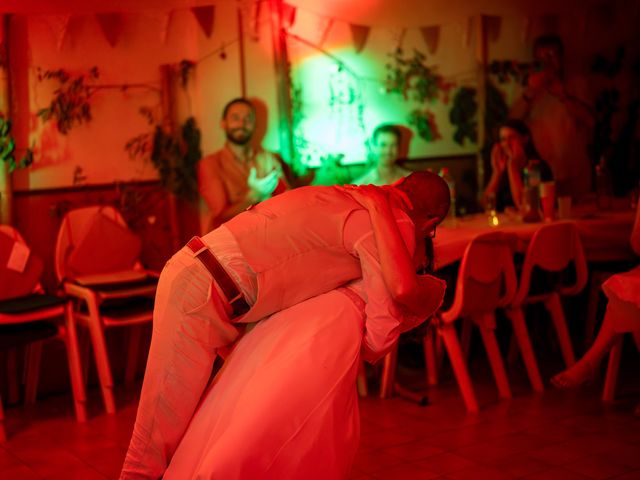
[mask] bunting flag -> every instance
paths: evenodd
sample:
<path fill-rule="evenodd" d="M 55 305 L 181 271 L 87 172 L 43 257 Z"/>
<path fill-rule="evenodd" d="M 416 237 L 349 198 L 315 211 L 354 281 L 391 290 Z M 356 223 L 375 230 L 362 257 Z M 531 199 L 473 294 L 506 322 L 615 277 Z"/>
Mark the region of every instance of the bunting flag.
<path fill-rule="evenodd" d="M 249 16 L 251 23 L 249 30 L 251 33 L 251 37 L 253 41 L 258 42 L 260 38 L 260 19 L 262 11 L 262 6 L 264 2 L 257 1 L 252 4 L 251 9 Z"/>
<path fill-rule="evenodd" d="M 171 10 L 167 12 L 161 12 L 159 20 L 160 22 L 160 36 L 162 44 L 166 44 L 167 38 L 168 38 L 171 21 L 173 17 L 173 11 Z"/>
<path fill-rule="evenodd" d="M 63 45 L 68 32 L 71 16 L 67 14 L 68 15 L 47 15 L 46 17 L 48 26 L 51 30 L 55 38 L 56 47 L 59 52 Z"/>
<path fill-rule="evenodd" d="M 191 10 L 199 25 L 206 37 L 210 38 L 213 31 L 214 20 L 215 14 L 215 6 L 213 5 L 206 6 L 192 7 Z"/>
<path fill-rule="evenodd" d="M 115 46 L 122 32 L 123 24 L 123 16 L 119 13 L 99 13 L 95 14 L 97 22 L 99 24 L 107 42 L 113 47 Z"/>
<path fill-rule="evenodd" d="M 494 16 L 487 15 L 485 18 L 485 24 L 487 39 L 492 42 L 496 42 L 500 38 L 502 22 L 502 18 L 498 16 Z"/>
<path fill-rule="evenodd" d="M 351 35 L 356 53 L 360 53 L 363 49 L 365 45 L 370 31 L 370 27 L 358 25 L 350 24 Z"/>
<path fill-rule="evenodd" d="M 330 18 L 324 17 L 318 17 L 317 32 L 318 36 L 317 45 L 322 46 L 325 42 L 333 25 L 334 20 Z"/>
<path fill-rule="evenodd" d="M 282 3 L 282 10 L 281 14 L 282 22 L 282 27 L 285 29 L 290 29 L 294 25 L 296 14 L 296 7 L 286 3 Z"/>
<path fill-rule="evenodd" d="M 433 55 L 437 50 L 439 42 L 440 32 L 440 26 L 429 26 L 427 27 L 421 27 L 420 31 L 425 42 L 427 46 L 429 53 Z"/>

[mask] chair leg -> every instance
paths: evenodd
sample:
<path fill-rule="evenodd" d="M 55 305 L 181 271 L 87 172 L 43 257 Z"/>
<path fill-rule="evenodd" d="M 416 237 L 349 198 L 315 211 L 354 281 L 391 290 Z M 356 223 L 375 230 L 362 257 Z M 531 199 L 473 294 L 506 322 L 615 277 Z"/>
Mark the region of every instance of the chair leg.
<path fill-rule="evenodd" d="M 388 398 L 392 396 L 394 387 L 396 366 L 397 366 L 398 343 L 396 342 L 390 352 L 386 354 L 383 360 L 383 367 L 380 391 L 380 398 Z"/>
<path fill-rule="evenodd" d="M 600 290 L 602 282 L 600 276 L 597 272 L 593 272 L 589 284 L 589 292 L 587 304 L 587 312 L 585 322 L 584 340 L 583 347 L 585 352 L 592 344 L 595 337 L 596 324 L 597 320 L 597 313 L 600 297 Z"/>
<path fill-rule="evenodd" d="M 360 397 L 366 397 L 368 394 L 366 371 L 365 365 L 363 360 L 359 360 L 359 364 L 357 380 L 357 390 Z"/>
<path fill-rule="evenodd" d="M 474 322 L 478 325 L 489 360 L 499 393 L 502 398 L 511 398 L 512 395 L 501 354 L 497 342 L 495 335 L 495 315 L 492 313 L 474 317 Z"/>
<path fill-rule="evenodd" d="M 39 341 L 37 342 L 33 342 L 26 347 L 26 364 L 25 387 L 25 403 L 31 405 L 35 404 L 37 394 L 37 390 L 39 378 L 41 358 L 43 342 Z"/>
<path fill-rule="evenodd" d="M 461 346 L 464 356 L 465 361 L 468 361 L 471 340 L 473 328 L 473 320 L 469 317 L 463 317 L 462 320 L 461 336 L 460 340 Z"/>
<path fill-rule="evenodd" d="M 8 391 L 7 400 L 10 404 L 17 403 L 20 398 L 20 381 L 17 374 L 18 370 L 18 361 L 17 357 L 18 353 L 16 348 L 7 349 L 6 364 L 7 381 Z"/>
<path fill-rule="evenodd" d="M 0 443 L 4 442 L 7 440 L 5 428 L 4 423 L 4 413 L 2 401 L 2 399 L 0 396 Z"/>
<path fill-rule="evenodd" d="M 438 362 L 435 343 L 435 330 L 431 325 L 427 330 L 427 331 L 423 339 L 423 347 L 425 360 L 427 379 L 427 386 L 434 386 L 438 384 Z"/>
<path fill-rule="evenodd" d="M 73 395 L 75 412 L 77 421 L 84 422 L 87 420 L 86 404 L 86 395 L 85 384 L 83 380 L 83 376 L 80 352 L 78 342 L 78 338 L 76 326 L 71 304 L 69 302 L 65 309 L 65 333 L 63 337 L 66 348 L 69 372 Z"/>
<path fill-rule="evenodd" d="M 518 343 L 522 358 L 526 368 L 533 390 L 542 392 L 544 389 L 537 363 L 528 333 L 523 312 L 521 307 L 506 309 L 507 316 L 511 320 L 514 334 Z"/>
<path fill-rule="evenodd" d="M 125 374 L 125 385 L 132 386 L 135 380 L 137 366 L 141 340 L 142 329 L 142 325 L 134 325 L 128 329 L 129 337 L 129 343 L 127 363 Z"/>
<path fill-rule="evenodd" d="M 560 296 L 556 293 L 552 293 L 545 301 L 544 304 L 550 314 L 554 324 L 566 367 L 572 366 L 575 362 L 575 357 L 572 346 L 570 336 L 568 330 L 562 305 L 560 300 Z"/>
<path fill-rule="evenodd" d="M 442 337 L 450 359 L 457 381 L 459 387 L 468 411 L 476 413 L 479 409 L 475 394 L 460 345 L 454 326 L 450 323 L 442 327 L 439 332 Z"/>
<path fill-rule="evenodd" d="M 76 328 L 78 341 L 78 346 L 80 354 L 80 363 L 82 370 L 82 376 L 83 384 L 86 385 L 88 384 L 88 379 L 90 367 L 89 366 L 89 361 L 91 349 L 91 343 L 89 334 L 88 329 L 83 328 L 79 330 Z"/>
<path fill-rule="evenodd" d="M 615 395 L 615 391 L 622 350 L 624 336 L 620 335 L 610 350 L 609 358 L 602 398 L 603 402 L 613 402 Z"/>
<path fill-rule="evenodd" d="M 93 297 L 92 301 L 88 302 L 88 308 L 90 317 L 89 322 L 89 329 L 97 368 L 104 402 L 107 413 L 115 413 L 115 401 L 113 391 L 113 380 L 108 357 L 108 353 L 103 329 L 98 308 L 97 298 Z"/>

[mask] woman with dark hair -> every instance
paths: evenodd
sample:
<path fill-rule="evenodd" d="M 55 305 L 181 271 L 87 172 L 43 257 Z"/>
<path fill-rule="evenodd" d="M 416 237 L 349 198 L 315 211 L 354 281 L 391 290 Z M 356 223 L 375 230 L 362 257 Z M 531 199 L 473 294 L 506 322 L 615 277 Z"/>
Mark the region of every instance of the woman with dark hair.
<path fill-rule="evenodd" d="M 495 196 L 497 210 L 502 210 L 509 205 L 520 209 L 522 205 L 523 191 L 523 170 L 532 161 L 537 161 L 540 171 L 541 182 L 553 180 L 553 175 L 547 162 L 540 157 L 534 144 L 528 127 L 523 121 L 516 119 L 508 119 L 499 126 L 499 142 L 493 146 L 491 153 L 492 174 L 483 194 L 483 203 L 486 203 L 490 196 Z"/>

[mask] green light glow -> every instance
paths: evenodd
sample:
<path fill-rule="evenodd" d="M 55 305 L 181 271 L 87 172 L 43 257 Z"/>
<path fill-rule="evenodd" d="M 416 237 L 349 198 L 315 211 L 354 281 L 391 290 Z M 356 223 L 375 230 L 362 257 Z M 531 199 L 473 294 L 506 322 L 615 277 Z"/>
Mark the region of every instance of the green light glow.
<path fill-rule="evenodd" d="M 364 163 L 368 156 L 368 138 L 374 127 L 382 122 L 403 123 L 404 112 L 397 99 L 393 99 L 384 92 L 382 66 L 372 62 L 345 47 L 344 49 L 332 50 L 331 54 L 343 61 L 342 67 L 337 61 L 321 54 L 310 56 L 293 66 L 293 78 L 294 88 L 299 88 L 298 97 L 294 104 L 294 133 L 299 162 L 310 167 L 319 167 L 329 159 L 338 160 L 341 165 Z"/>

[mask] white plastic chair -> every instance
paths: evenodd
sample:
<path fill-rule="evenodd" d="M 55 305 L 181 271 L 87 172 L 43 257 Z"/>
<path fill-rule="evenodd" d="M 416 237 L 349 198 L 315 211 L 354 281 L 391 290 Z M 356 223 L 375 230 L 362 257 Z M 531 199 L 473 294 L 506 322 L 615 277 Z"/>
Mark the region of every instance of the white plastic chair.
<path fill-rule="evenodd" d="M 10 333 L 5 330 L 3 335 L 10 336 L 2 339 L 8 346 L 27 344 L 27 351 L 25 400 L 27 404 L 34 404 L 36 397 L 42 347 L 43 342 L 52 339 L 59 339 L 64 342 L 66 349 L 76 417 L 78 421 L 86 421 L 86 400 L 81 369 L 75 326 L 72 318 L 70 302 L 64 298 L 44 294 L 39 281 L 30 293 L 16 297 L 3 298 L 0 302 L 0 326 L 13 326 Z M 0 224 L 0 233 L 6 235 L 18 243 L 27 245 L 21 235 L 12 227 Z M 6 436 L 3 421 L 4 415 L 0 398 L 0 440 L 5 440 Z"/>
<path fill-rule="evenodd" d="M 515 236 L 501 232 L 491 232 L 477 237 L 467 246 L 460 265 L 453 303 L 449 309 L 438 313 L 437 331 L 443 340 L 467 409 L 472 412 L 478 412 L 478 404 L 455 328 L 454 321 L 459 318 L 469 318 L 480 330 L 497 386 L 502 397 L 507 398 L 512 396 L 502 359 L 495 336 L 495 310 L 509 304 L 516 291 L 516 276 L 513 261 L 513 250 L 515 243 Z M 435 355 L 428 352 L 434 352 L 433 339 L 428 336 L 425 339 L 425 352 L 427 356 L 428 381 L 432 384 L 437 382 Z"/>
<path fill-rule="evenodd" d="M 85 236 L 96 215 L 103 215 L 130 231 L 121 215 L 115 208 L 108 206 L 91 206 L 70 211 L 64 217 L 59 229 L 55 250 L 55 264 L 56 276 L 65 294 L 75 299 L 73 319 L 80 325 L 86 327 L 89 331 L 106 411 L 113 414 L 116 408 L 113 392 L 113 378 L 105 340 L 105 328 L 131 326 L 125 381 L 131 384 L 135 375 L 141 332 L 139 326 L 152 320 L 153 302 L 158 276 L 155 272 L 146 271 L 138 260 L 127 270 L 116 269 L 112 275 L 108 272 L 99 272 L 95 275 L 74 276 L 68 263 L 74 249 L 80 248 L 83 241 L 87 241 Z M 132 301 L 122 306 L 116 305 L 123 300 Z M 100 245 L 95 245 L 96 256 L 100 254 Z"/>
<path fill-rule="evenodd" d="M 569 367 L 576 362 L 568 331 L 560 297 L 579 293 L 587 283 L 587 267 L 583 249 L 577 229 L 573 223 L 565 222 L 545 225 L 535 232 L 527 249 L 522 268 L 518 290 L 512 302 L 505 310 L 513 325 L 515 338 L 524 361 L 532 387 L 536 391 L 543 391 L 543 385 L 525 321 L 523 305 L 542 302 L 551 316 L 557 335 L 566 366 Z M 540 293 L 531 291 L 531 282 L 534 269 L 545 272 L 558 274 L 568 268 L 572 263 L 575 267 L 575 280 L 569 285 L 560 284 L 546 285 L 550 288 Z"/>

